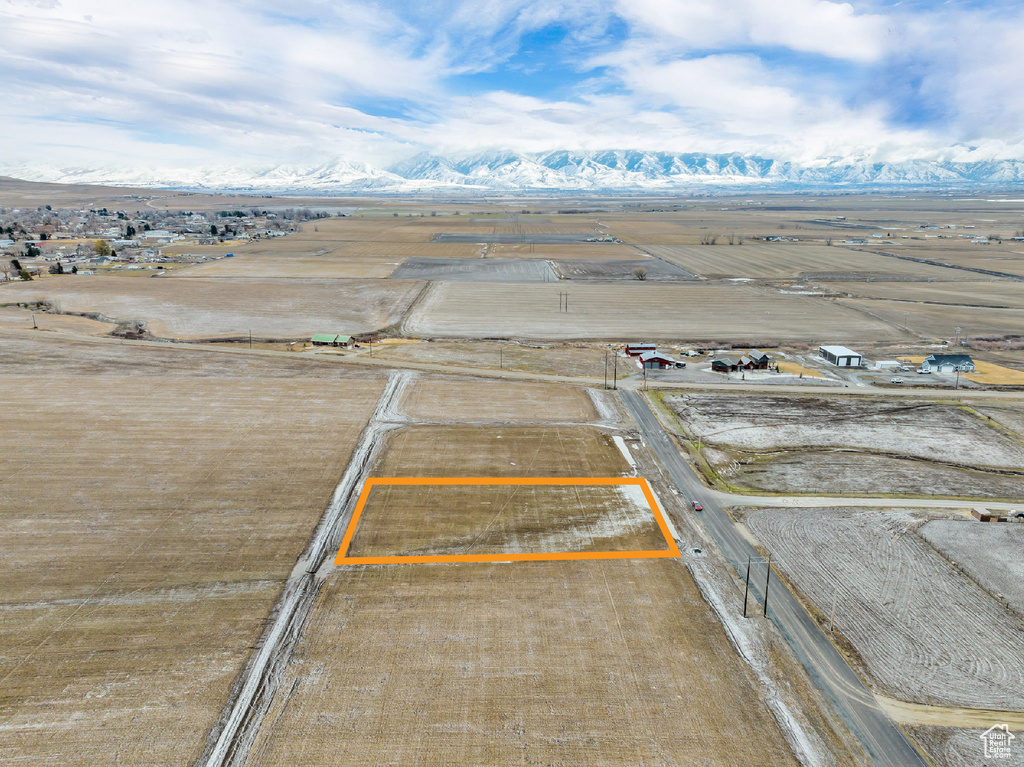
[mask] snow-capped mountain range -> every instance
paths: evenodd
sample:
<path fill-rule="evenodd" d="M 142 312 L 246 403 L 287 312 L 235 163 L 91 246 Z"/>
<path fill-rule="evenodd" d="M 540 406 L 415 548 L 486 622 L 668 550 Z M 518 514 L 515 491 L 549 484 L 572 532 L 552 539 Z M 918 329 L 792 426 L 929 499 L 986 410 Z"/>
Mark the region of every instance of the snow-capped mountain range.
<path fill-rule="evenodd" d="M 139 168 L 111 167 L 48 167 L 37 165 L 0 165 L 0 175 L 31 181 L 211 191 L 332 194 L 339 193 L 406 193 L 469 190 L 512 192 L 564 191 L 660 191 L 743 188 L 858 186 L 889 187 L 1002 186 L 1024 183 L 1024 160 L 1001 160 L 978 162 L 946 162 L 919 160 L 882 163 L 837 158 L 812 165 L 801 165 L 748 155 L 627 151 L 557 151 L 538 154 L 492 151 L 458 157 L 421 154 L 384 169 L 340 157 L 316 166 L 280 165 L 264 167 Z"/>

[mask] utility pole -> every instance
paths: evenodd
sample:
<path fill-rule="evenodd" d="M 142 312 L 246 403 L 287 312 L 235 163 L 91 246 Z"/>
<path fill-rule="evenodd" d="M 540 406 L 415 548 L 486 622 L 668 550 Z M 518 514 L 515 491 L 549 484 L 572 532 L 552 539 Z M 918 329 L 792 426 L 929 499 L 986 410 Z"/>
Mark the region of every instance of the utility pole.
<path fill-rule="evenodd" d="M 617 390 L 617 352 L 613 352 L 613 390 Z"/>
<path fill-rule="evenodd" d="M 252 332 L 250 327 L 249 332 L 249 348 L 252 349 Z"/>
<path fill-rule="evenodd" d="M 369 341 L 369 351 L 371 359 L 373 356 L 373 354 L 372 337 Z"/>
<path fill-rule="evenodd" d="M 767 562 L 766 584 L 764 598 L 764 616 L 767 617 L 768 603 L 768 594 L 771 569 L 771 554 L 769 554 Z"/>
<path fill-rule="evenodd" d="M 33 312 L 31 316 L 33 323 L 33 329 L 38 329 L 37 326 L 34 313 Z"/>
<path fill-rule="evenodd" d="M 646 364 L 642 362 L 642 365 L 644 377 L 644 391 L 648 391 L 647 378 L 647 368 Z"/>
<path fill-rule="evenodd" d="M 955 389 L 957 389 L 958 391 L 959 385 L 959 380 L 961 369 L 960 371 L 960 367 L 958 364 L 956 371 L 956 380 Z"/>
<path fill-rule="evenodd" d="M 608 351 L 606 348 L 604 355 L 604 389 L 607 390 L 608 388 Z"/>
<path fill-rule="evenodd" d="M 743 617 L 747 618 L 747 605 L 749 589 L 749 582 L 751 559 L 752 558 L 748 557 L 747 569 L 746 572 L 745 587 L 743 607 Z"/>
<path fill-rule="evenodd" d="M 503 370 L 503 347 L 499 347 L 499 368 Z"/>

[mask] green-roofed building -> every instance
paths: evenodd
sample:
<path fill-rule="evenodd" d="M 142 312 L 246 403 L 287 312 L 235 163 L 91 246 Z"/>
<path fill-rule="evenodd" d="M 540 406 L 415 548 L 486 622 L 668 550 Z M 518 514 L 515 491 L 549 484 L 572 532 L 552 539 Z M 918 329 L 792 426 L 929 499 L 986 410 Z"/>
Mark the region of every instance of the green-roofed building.
<path fill-rule="evenodd" d="M 318 333 L 313 335 L 311 339 L 311 343 L 316 346 L 330 346 L 351 348 L 353 344 L 351 335 L 329 334 Z"/>

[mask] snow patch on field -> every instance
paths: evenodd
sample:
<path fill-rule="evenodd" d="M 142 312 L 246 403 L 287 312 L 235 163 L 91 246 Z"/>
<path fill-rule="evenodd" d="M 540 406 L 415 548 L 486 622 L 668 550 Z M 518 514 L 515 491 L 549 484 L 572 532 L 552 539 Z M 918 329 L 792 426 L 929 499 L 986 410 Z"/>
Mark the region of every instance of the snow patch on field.
<path fill-rule="evenodd" d="M 614 442 L 625 459 L 634 470 L 638 467 L 635 459 L 632 455 L 627 445 L 622 437 L 617 435 L 612 437 Z"/>

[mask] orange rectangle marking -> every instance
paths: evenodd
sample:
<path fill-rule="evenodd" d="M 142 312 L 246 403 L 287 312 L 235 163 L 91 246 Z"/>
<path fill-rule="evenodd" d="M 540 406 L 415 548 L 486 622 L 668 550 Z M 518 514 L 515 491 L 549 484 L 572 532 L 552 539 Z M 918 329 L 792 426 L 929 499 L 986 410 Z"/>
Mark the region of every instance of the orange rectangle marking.
<path fill-rule="evenodd" d="M 646 480 L 642 478 L 598 477 L 568 478 L 545 478 L 523 477 L 506 478 L 486 477 L 447 477 L 441 478 L 396 477 L 392 478 L 367 478 L 334 562 L 335 566 L 375 564 L 538 561 L 628 559 L 639 558 L 679 558 L 681 554 L 672 537 L 665 519 Z M 637 551 L 519 553 L 472 555 L 419 555 L 363 557 L 348 557 L 347 553 L 371 489 L 378 485 L 531 485 L 554 486 L 619 485 L 636 485 L 640 487 L 668 546 L 667 550 Z"/>

